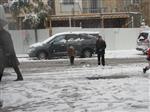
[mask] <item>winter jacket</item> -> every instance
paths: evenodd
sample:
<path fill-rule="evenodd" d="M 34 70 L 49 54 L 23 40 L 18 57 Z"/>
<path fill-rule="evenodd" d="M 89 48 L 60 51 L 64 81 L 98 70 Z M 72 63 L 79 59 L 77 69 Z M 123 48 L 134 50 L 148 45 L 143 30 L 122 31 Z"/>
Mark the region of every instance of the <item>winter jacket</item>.
<path fill-rule="evenodd" d="M 5 64 L 4 59 L 5 61 L 4 54 L 3 50 L 0 45 L 0 73 L 2 69 L 3 70 Z M 1 42 L 0 41 L 0 43 L 1 43 Z"/>
<path fill-rule="evenodd" d="M 69 57 L 74 56 L 75 56 L 75 49 L 73 47 L 69 47 L 67 50 L 68 54 Z"/>
<path fill-rule="evenodd" d="M 106 54 L 105 53 L 106 44 L 104 40 L 102 40 L 98 39 L 96 42 L 96 53 L 102 55 Z"/>
<path fill-rule="evenodd" d="M 150 61 L 150 47 L 147 51 L 147 60 Z"/>
<path fill-rule="evenodd" d="M 0 49 L 1 49 L 3 53 L 2 53 L 4 57 L 0 57 L 4 59 L 4 63 L 6 67 L 11 67 L 15 66 L 19 64 L 19 62 L 16 56 L 16 54 L 14 48 L 13 42 L 11 38 L 11 35 L 7 31 L 3 29 L 3 30 L 0 31 Z"/>

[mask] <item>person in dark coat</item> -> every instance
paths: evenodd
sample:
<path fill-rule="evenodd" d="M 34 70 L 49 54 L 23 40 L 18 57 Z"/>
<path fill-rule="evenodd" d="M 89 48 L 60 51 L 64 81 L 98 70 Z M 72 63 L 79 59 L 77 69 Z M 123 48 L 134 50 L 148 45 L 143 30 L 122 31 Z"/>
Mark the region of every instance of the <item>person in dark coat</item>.
<path fill-rule="evenodd" d="M 106 43 L 102 38 L 102 36 L 98 36 L 98 38 L 96 42 L 96 50 L 98 61 L 98 65 L 100 65 L 102 63 L 103 66 L 105 66 L 105 53 Z"/>
<path fill-rule="evenodd" d="M 75 52 L 75 50 L 73 46 L 69 46 L 67 50 L 70 61 L 70 64 L 73 65 L 74 65 Z"/>
<path fill-rule="evenodd" d="M 18 66 L 19 64 L 19 62 L 16 56 L 16 54 L 14 48 L 13 42 L 11 38 L 11 35 L 2 27 L 4 27 L 1 20 L 0 21 L 0 82 L 2 78 L 2 77 L 5 67 L 13 67 L 13 68 L 15 71 L 17 75 L 17 79 L 14 81 L 18 81 L 23 80 L 23 78 Z"/>

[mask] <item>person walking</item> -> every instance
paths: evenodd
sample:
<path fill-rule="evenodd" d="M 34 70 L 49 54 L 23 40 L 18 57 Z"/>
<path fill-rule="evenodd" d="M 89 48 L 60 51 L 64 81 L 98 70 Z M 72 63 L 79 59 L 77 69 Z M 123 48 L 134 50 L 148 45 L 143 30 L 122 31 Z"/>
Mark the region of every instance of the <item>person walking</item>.
<path fill-rule="evenodd" d="M 96 50 L 98 61 L 98 65 L 101 65 L 101 62 L 104 67 L 105 65 L 105 55 L 106 43 L 102 38 L 102 36 L 98 35 L 98 37 L 96 43 Z"/>
<path fill-rule="evenodd" d="M 14 48 L 13 41 L 12 41 L 10 33 L 8 32 L 3 28 L 6 24 L 6 22 L 4 20 L 0 19 L 0 81 L 1 81 L 5 67 L 12 67 L 15 71 L 17 75 L 17 79 L 14 81 L 18 81 L 23 80 L 23 78 L 18 66 L 19 64 L 19 62 L 16 56 L 16 54 Z"/>
<path fill-rule="evenodd" d="M 147 58 L 146 58 L 148 62 L 148 67 L 147 65 L 144 69 L 143 67 L 143 73 L 147 73 L 145 72 L 150 69 L 150 48 L 148 48 L 147 53 Z"/>
<path fill-rule="evenodd" d="M 71 45 L 72 46 L 69 46 L 67 50 L 70 61 L 70 64 L 73 65 L 74 65 L 75 52 L 75 48 Z"/>

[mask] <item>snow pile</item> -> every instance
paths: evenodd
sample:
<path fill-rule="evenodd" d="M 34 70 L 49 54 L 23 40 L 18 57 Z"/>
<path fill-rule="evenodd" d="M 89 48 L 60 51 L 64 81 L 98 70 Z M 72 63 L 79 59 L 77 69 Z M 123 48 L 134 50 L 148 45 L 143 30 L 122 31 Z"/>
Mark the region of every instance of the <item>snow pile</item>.
<path fill-rule="evenodd" d="M 135 50 L 116 50 L 114 51 L 106 51 L 106 58 L 137 58 L 144 57 L 146 56 L 142 54 L 142 52 Z"/>

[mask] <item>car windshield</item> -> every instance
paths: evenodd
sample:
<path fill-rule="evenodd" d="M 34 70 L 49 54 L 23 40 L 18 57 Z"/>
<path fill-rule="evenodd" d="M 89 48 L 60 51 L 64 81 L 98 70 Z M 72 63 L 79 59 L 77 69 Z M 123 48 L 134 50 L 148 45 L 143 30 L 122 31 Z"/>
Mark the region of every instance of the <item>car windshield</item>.
<path fill-rule="evenodd" d="M 57 35 L 53 35 L 42 42 L 45 44 L 49 42 L 55 38 L 57 36 L 59 36 L 59 34 Z"/>
<path fill-rule="evenodd" d="M 141 33 L 138 38 L 140 42 L 141 41 L 142 41 L 148 38 L 148 33 Z"/>
<path fill-rule="evenodd" d="M 84 33 L 79 35 L 82 36 L 89 38 L 95 38 L 95 36 L 91 34 L 88 34 Z"/>

